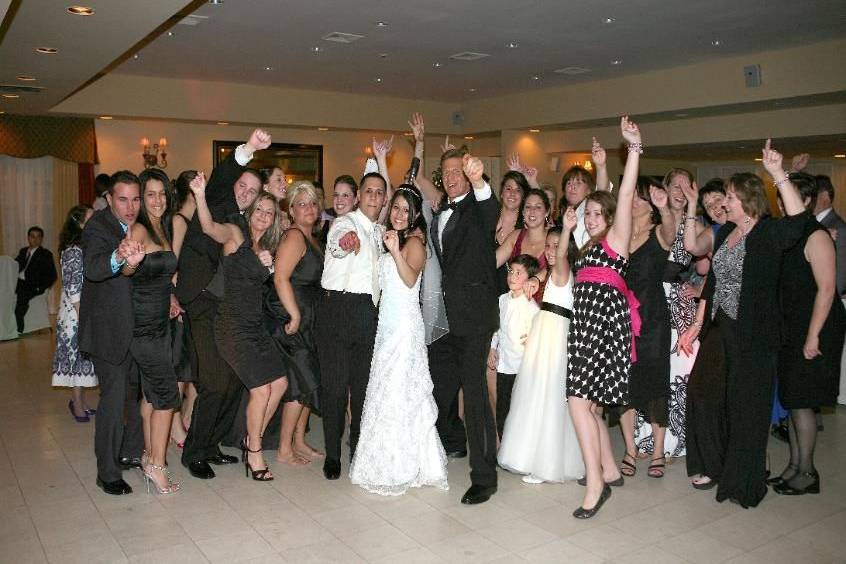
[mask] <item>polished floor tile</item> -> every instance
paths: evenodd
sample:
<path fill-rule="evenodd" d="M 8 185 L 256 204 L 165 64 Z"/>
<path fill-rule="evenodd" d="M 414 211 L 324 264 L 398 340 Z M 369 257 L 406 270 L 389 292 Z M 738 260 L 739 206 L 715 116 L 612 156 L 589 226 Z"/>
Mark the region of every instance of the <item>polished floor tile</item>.
<path fill-rule="evenodd" d="M 267 484 L 245 479 L 242 466 L 215 467 L 218 477 L 210 481 L 195 480 L 177 463 L 171 469 L 184 488 L 172 496 L 146 495 L 140 473 L 128 470 L 123 476 L 136 492 L 128 496 L 107 496 L 95 486 L 96 466 L 93 451 L 93 423 L 76 424 L 67 412 L 68 391 L 49 387 L 53 335 L 44 333 L 0 344 L 0 516 L 0 560 L 18 563 L 69 562 L 254 562 L 371 562 L 375 563 L 500 562 L 658 563 L 673 562 L 825 563 L 846 561 L 846 410 L 842 407 L 824 416 L 825 429 L 820 435 L 816 453 L 824 492 L 819 496 L 783 497 L 770 492 L 758 508 L 750 510 L 714 501 L 714 492 L 698 492 L 689 487 L 683 459 L 672 461 L 663 480 L 648 479 L 641 461 L 638 474 L 615 492 L 598 516 L 584 521 L 571 517 L 585 491 L 574 483 L 526 485 L 518 477 L 500 470 L 498 493 L 486 504 L 465 507 L 458 501 L 469 484 L 467 459 L 449 461 L 450 490 L 420 489 L 392 499 L 372 495 L 349 483 L 345 462 L 341 481 L 325 481 L 319 462 L 296 468 L 280 464 L 266 453 L 277 480 Z M 786 445 L 772 440 L 769 451 L 774 470 L 779 471 L 787 457 Z M 311 442 L 322 445 L 320 419 L 312 418 Z M 618 452 L 623 452 L 618 432 L 611 433 Z M 170 460 L 178 460 L 179 451 L 171 444 Z"/>

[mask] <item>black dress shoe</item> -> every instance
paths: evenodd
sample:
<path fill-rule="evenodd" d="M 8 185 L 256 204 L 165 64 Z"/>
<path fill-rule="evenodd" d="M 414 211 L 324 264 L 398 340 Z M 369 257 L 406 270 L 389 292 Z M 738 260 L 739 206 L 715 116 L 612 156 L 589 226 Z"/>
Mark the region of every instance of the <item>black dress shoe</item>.
<path fill-rule="evenodd" d="M 782 481 L 782 483 L 774 485 L 773 489 L 777 494 L 784 495 L 793 495 L 791 496 L 810 494 L 820 494 L 820 476 L 815 472 L 808 472 L 810 473 L 797 474 L 797 477 L 803 477 L 810 478 L 812 481 L 802 488 L 797 488 L 790 485 L 789 481 Z"/>
<path fill-rule="evenodd" d="M 596 515 L 601 507 L 611 495 L 612 490 L 610 486 L 606 484 L 596 504 L 590 510 L 580 506 L 573 512 L 573 516 L 579 519 L 589 519 Z"/>
<path fill-rule="evenodd" d="M 447 451 L 445 455 L 449 458 L 463 458 L 467 457 L 467 453 L 468 454 L 466 449 L 458 449 L 460 450 Z"/>
<path fill-rule="evenodd" d="M 339 479 L 341 472 L 341 464 L 339 460 L 333 460 L 327 458 L 324 463 L 323 470 L 324 477 L 328 480 L 335 480 Z"/>
<path fill-rule="evenodd" d="M 489 500 L 489 499 L 497 490 L 497 486 L 491 486 L 471 485 L 464 495 L 461 499 L 461 503 L 470 505 L 483 503 Z"/>
<path fill-rule="evenodd" d="M 234 464 L 239 462 L 238 457 L 218 452 L 218 454 L 214 456 L 207 458 L 206 462 L 216 465 L 221 465 Z"/>
<path fill-rule="evenodd" d="M 123 495 L 132 493 L 132 488 L 122 479 L 117 480 L 115 481 L 107 482 L 98 477 L 96 481 L 97 486 L 101 488 L 106 493 L 112 495 Z"/>
<path fill-rule="evenodd" d="M 118 460 L 119 464 L 125 469 L 135 468 L 142 469 L 142 464 L 140 457 L 135 457 L 121 456 Z"/>
<path fill-rule="evenodd" d="M 620 487 L 624 485 L 625 481 L 622 475 L 617 479 L 610 482 L 606 482 L 607 485 L 615 487 Z M 587 481 L 586 476 L 577 479 L 577 484 L 583 487 L 587 485 Z"/>
<path fill-rule="evenodd" d="M 187 465 L 190 475 L 199 479 L 211 479 L 215 477 L 215 473 L 208 463 L 207 461 L 195 461 Z"/>

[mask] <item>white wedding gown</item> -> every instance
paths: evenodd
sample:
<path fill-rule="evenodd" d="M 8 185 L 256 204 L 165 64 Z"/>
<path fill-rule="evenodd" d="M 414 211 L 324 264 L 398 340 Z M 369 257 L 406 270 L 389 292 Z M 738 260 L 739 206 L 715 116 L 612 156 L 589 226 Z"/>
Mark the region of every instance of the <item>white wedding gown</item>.
<path fill-rule="evenodd" d="M 383 495 L 402 495 L 410 487 L 431 486 L 448 489 L 445 452 L 436 429 L 437 409 L 432 393 L 433 386 L 429 370 L 419 292 L 420 277 L 410 289 L 400 278 L 391 254 L 384 253 L 379 262 L 379 281 L 382 289 L 375 345 L 361 423 L 360 437 L 350 470 L 351 482 L 371 492 Z"/>

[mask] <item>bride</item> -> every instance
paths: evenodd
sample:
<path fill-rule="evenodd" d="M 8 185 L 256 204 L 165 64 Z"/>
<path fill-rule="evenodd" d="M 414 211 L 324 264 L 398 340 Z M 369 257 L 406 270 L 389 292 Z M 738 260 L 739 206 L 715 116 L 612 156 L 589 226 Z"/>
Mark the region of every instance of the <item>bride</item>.
<path fill-rule="evenodd" d="M 432 394 L 433 386 L 429 370 L 424 338 L 424 328 L 419 301 L 420 273 L 427 257 L 422 237 L 408 235 L 413 232 L 427 233 L 421 209 L 423 203 L 420 192 L 414 187 L 403 183 L 396 191 L 390 203 L 387 230 L 383 240 L 388 253 L 383 254 L 378 263 L 379 285 L 382 290 L 375 346 L 361 424 L 360 436 L 350 470 L 351 482 L 371 492 L 383 495 L 402 495 L 410 487 L 433 486 L 448 490 L 445 453 L 436 429 L 437 408 Z"/>

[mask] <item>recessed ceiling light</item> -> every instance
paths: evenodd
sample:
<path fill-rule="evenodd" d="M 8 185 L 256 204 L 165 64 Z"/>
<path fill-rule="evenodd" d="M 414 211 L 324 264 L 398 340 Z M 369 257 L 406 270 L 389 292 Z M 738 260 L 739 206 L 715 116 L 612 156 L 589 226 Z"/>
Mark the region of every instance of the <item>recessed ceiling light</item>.
<path fill-rule="evenodd" d="M 529 132 L 532 133 L 539 133 L 540 131 L 540 129 L 529 129 Z"/>
<path fill-rule="evenodd" d="M 49 47 L 36 47 L 35 51 L 42 54 L 54 54 L 58 53 L 58 49 L 57 48 Z"/>
<path fill-rule="evenodd" d="M 272 69 L 272 67 L 270 66 L 265 66 L 264 69 L 266 71 L 271 71 Z"/>
<path fill-rule="evenodd" d="M 474 136 L 464 136 L 464 139 L 467 140 L 473 140 L 474 138 Z"/>
<path fill-rule="evenodd" d="M 3 94 L 2 97 L 4 98 L 11 99 L 15 99 L 19 98 L 19 95 L 15 94 Z"/>
<path fill-rule="evenodd" d="M 405 131 L 404 136 L 411 136 L 414 134 L 411 132 L 406 132 Z"/>
<path fill-rule="evenodd" d="M 67 12 L 74 15 L 85 16 L 93 16 L 95 12 L 93 8 L 89 7 L 76 5 L 73 5 L 66 8 Z"/>
<path fill-rule="evenodd" d="M 607 17 L 602 20 L 604 24 L 610 24 L 615 22 L 616 20 L 615 18 L 611 17 Z"/>
<path fill-rule="evenodd" d="M 512 49 L 519 47 L 519 43 L 515 42 L 509 42 L 506 46 L 507 48 Z"/>
<path fill-rule="evenodd" d="M 742 145 L 737 147 L 739 148 L 737 149 L 744 149 L 747 147 Z"/>
<path fill-rule="evenodd" d="M 168 31 L 167 34 L 168 37 L 172 37 L 174 36 L 174 32 L 172 31 Z"/>
<path fill-rule="evenodd" d="M 610 62 L 611 64 L 612 65 L 616 65 L 614 66 L 620 65 L 622 64 L 622 60 L 618 59 L 615 59 Z"/>
<path fill-rule="evenodd" d="M 834 158 L 846 158 L 846 154 L 836 154 L 835 153 Z"/>
<path fill-rule="evenodd" d="M 104 115 L 103 116 L 99 116 L 99 119 L 104 120 L 112 120 L 113 118 L 112 116 Z"/>
<path fill-rule="evenodd" d="M 387 22 L 383 21 L 377 21 L 375 24 L 377 27 L 382 28 L 388 27 L 389 24 Z"/>
<path fill-rule="evenodd" d="M 388 57 L 388 53 L 379 53 L 378 57 L 383 59 Z"/>
<path fill-rule="evenodd" d="M 470 88 L 469 87 L 468 92 L 474 93 L 478 90 L 475 88 Z"/>
<path fill-rule="evenodd" d="M 209 0 L 209 4 L 216 5 L 222 5 L 224 2 L 224 0 Z"/>
<path fill-rule="evenodd" d="M 720 46 L 721 44 L 721 40 L 717 39 L 715 39 L 711 41 L 712 46 Z"/>
<path fill-rule="evenodd" d="M 383 81 L 384 80 L 380 77 L 376 77 L 378 78 L 375 78 L 375 82 L 378 83 L 382 83 Z"/>
<path fill-rule="evenodd" d="M 36 78 L 31 76 L 25 75 L 19 75 L 15 78 L 20 81 L 29 82 L 36 81 Z"/>
<path fill-rule="evenodd" d="M 321 52 L 321 48 L 319 46 L 315 46 L 311 48 L 311 52 L 316 54 Z"/>
<path fill-rule="evenodd" d="M 432 64 L 432 67 L 437 69 L 442 67 L 442 64 L 440 62 L 436 62 Z"/>
<path fill-rule="evenodd" d="M 592 72 L 589 68 L 574 66 L 565 67 L 552 71 L 557 74 L 572 75 L 577 75 Z"/>
<path fill-rule="evenodd" d="M 755 158 L 754 160 L 757 162 L 762 162 L 763 159 L 761 158 Z"/>
<path fill-rule="evenodd" d="M 229 125 L 229 122 L 223 121 L 218 121 L 217 124 L 220 125 Z"/>
<path fill-rule="evenodd" d="M 138 60 L 140 58 L 139 54 L 134 54 L 132 58 L 135 60 Z"/>
<path fill-rule="evenodd" d="M 329 131 L 329 128 L 327 127 L 317 127 L 318 131 Z"/>
<path fill-rule="evenodd" d="M 531 76 L 531 80 L 535 81 L 539 81 L 540 80 L 540 76 L 536 75 L 532 75 L 534 76 Z"/>

